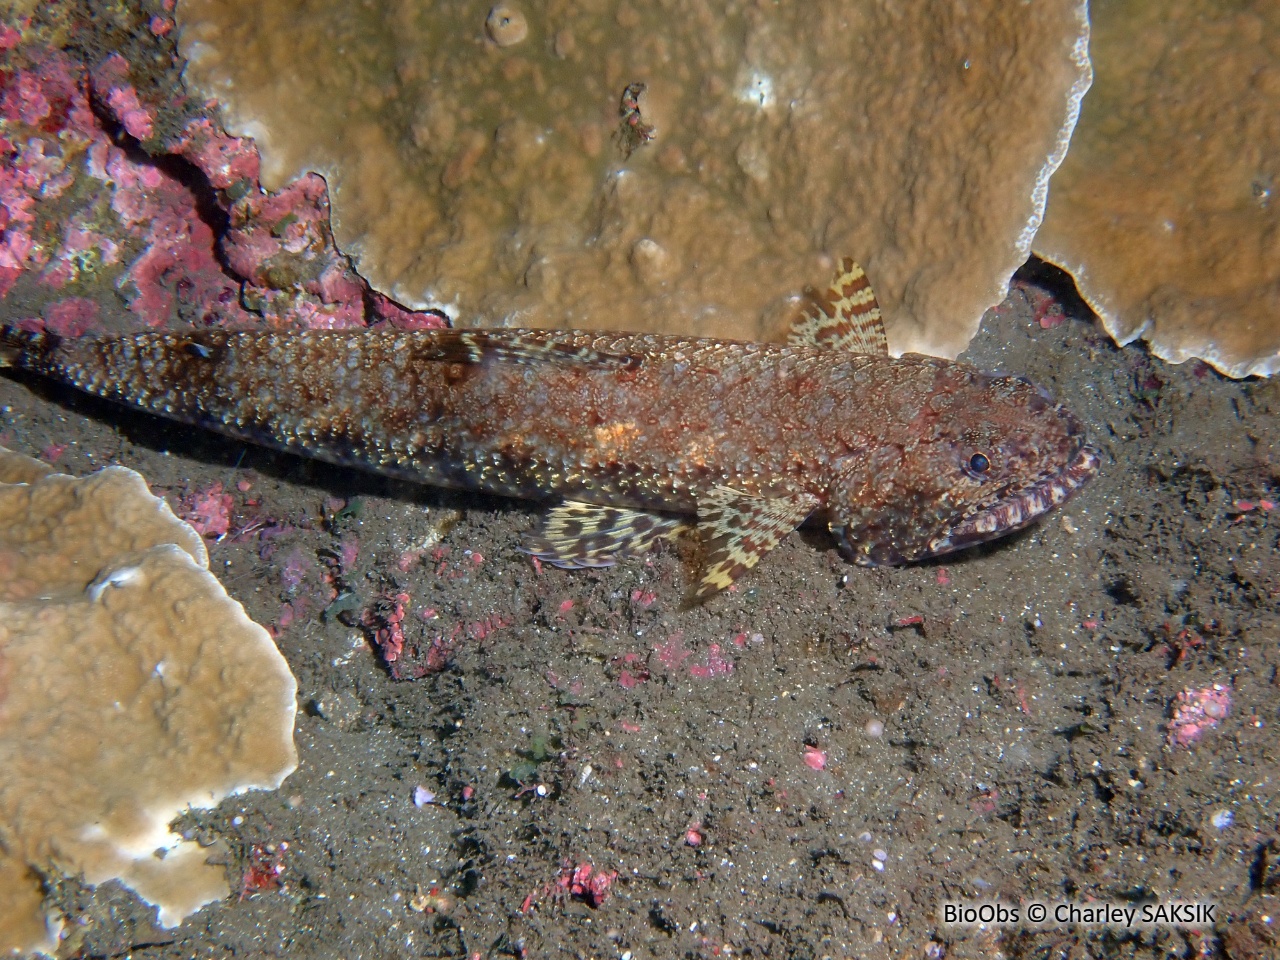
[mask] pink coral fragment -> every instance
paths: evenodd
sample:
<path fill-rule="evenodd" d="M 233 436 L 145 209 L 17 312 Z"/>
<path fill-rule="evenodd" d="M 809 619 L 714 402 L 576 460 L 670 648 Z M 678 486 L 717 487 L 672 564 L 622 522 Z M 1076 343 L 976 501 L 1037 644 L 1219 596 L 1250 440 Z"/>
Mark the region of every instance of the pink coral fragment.
<path fill-rule="evenodd" d="M 184 499 L 180 507 L 179 515 L 191 525 L 200 535 L 218 537 L 223 536 L 228 532 L 230 524 L 229 513 L 233 506 L 232 496 L 223 492 L 222 482 L 216 482 L 208 487 Z"/>
<path fill-rule="evenodd" d="M 339 559 L 342 572 L 347 575 L 354 569 L 359 553 L 359 543 L 357 538 L 351 534 L 341 539 L 339 549 Z"/>
<path fill-rule="evenodd" d="M 1173 704 L 1173 713 L 1168 729 L 1168 743 L 1174 747 L 1189 747 L 1199 741 L 1206 731 L 1215 727 L 1230 714 L 1231 702 L 1230 690 L 1221 685 L 1214 685 L 1196 690 L 1189 688 L 1179 692 Z"/>
<path fill-rule="evenodd" d="M 296 547 L 285 557 L 281 573 L 281 581 L 288 592 L 293 593 L 300 587 L 310 568 L 310 564 L 307 557 L 300 548 Z"/>
<path fill-rule="evenodd" d="M 593 865 L 588 862 L 583 862 L 574 867 L 571 872 L 566 869 L 559 882 L 560 888 L 567 888 L 571 896 L 578 898 L 594 908 L 598 908 L 609 896 L 611 886 L 617 876 L 617 871 L 603 871 L 595 872 Z"/>
<path fill-rule="evenodd" d="M 805 764 L 812 769 L 819 771 L 825 769 L 827 762 L 827 756 L 826 752 L 814 746 L 806 745 L 803 756 Z"/>
<path fill-rule="evenodd" d="M 622 667 L 619 673 L 618 682 L 621 687 L 628 690 L 633 689 L 650 678 L 650 674 L 641 656 L 633 652 L 625 654 L 621 659 Z"/>

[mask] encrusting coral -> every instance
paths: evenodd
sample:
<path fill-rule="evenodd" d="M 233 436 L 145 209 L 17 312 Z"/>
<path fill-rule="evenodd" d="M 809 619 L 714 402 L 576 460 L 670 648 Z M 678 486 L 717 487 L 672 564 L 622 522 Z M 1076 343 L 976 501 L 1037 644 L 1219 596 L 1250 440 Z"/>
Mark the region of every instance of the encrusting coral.
<path fill-rule="evenodd" d="M 221 100 L 230 130 L 254 137 L 263 153 L 263 182 L 271 190 L 312 169 L 330 180 L 335 238 L 375 287 L 415 307 L 446 306 L 462 325 L 523 325 L 647 330 L 761 339 L 777 338 L 805 285 L 824 281 L 837 257 L 855 253 L 873 277 L 889 322 L 891 348 L 953 355 L 968 343 L 985 309 L 1003 298 L 1010 274 L 1025 260 L 1043 208 L 1047 179 L 1062 157 L 1089 74 L 1084 0 L 958 5 L 927 0 L 891 4 L 829 0 L 800 4 L 737 2 L 634 5 L 623 0 L 545 0 L 489 7 L 468 2 L 184 0 L 178 11 L 188 83 Z"/>
<path fill-rule="evenodd" d="M 1280 373 L 1280 161 L 1280 7 L 1271 0 L 1254 0 L 1226 5 L 1210 0 L 1181 0 L 1174 4 L 1115 0 L 1093 6 L 1092 55 L 1098 76 L 1085 101 L 1068 157 L 1054 179 L 1045 222 L 1033 245 L 1037 254 L 1069 271 L 1110 334 L 1121 344 L 1143 337 L 1156 355 L 1177 363 L 1198 356 L 1231 377 Z"/>
<path fill-rule="evenodd" d="M 340 328 L 385 321 L 401 327 L 442 326 L 441 315 L 408 312 L 370 289 L 331 242 L 327 188 L 319 176 L 304 177 L 272 195 L 258 187 L 258 156 L 251 142 L 224 136 L 206 116 L 184 112 L 181 98 L 157 105 L 148 102 L 129 81 L 129 63 L 116 52 L 88 66 L 9 25 L 0 25 L 0 47 L 9 71 L 0 86 L 0 298 L 28 312 L 23 325 L 69 336 L 176 324 Z M 205 180 L 225 219 L 209 217 L 190 181 L 174 174 L 188 163 Z M 152 155 L 119 145 L 109 128 L 116 125 Z M 112 287 L 129 312 L 111 309 Z"/>
<path fill-rule="evenodd" d="M 54 473 L 42 463 L 0 448 L 0 780 L 0 952 L 54 949 L 59 921 L 43 914 L 40 875 L 60 871 L 96 884 L 116 877 L 159 910 L 159 923 L 168 926 L 229 892 L 224 867 L 209 863 L 211 851 L 173 833 L 167 824 L 189 807 L 210 808 L 227 796 L 250 789 L 275 789 L 298 764 L 292 739 L 297 684 L 268 633 L 251 621 L 207 569 L 207 553 L 199 535 L 149 492 L 140 474 L 111 466 L 82 480 Z"/>

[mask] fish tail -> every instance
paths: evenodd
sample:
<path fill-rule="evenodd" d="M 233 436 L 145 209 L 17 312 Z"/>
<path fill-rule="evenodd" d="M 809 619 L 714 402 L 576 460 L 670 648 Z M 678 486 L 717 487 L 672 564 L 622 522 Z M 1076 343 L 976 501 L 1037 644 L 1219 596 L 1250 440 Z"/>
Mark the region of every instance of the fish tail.
<path fill-rule="evenodd" d="M 49 357 L 63 339 L 57 335 L 42 331 L 25 330 L 14 324 L 6 324 L 0 327 L 0 367 L 12 367 L 31 368 L 39 366 L 41 362 Z"/>

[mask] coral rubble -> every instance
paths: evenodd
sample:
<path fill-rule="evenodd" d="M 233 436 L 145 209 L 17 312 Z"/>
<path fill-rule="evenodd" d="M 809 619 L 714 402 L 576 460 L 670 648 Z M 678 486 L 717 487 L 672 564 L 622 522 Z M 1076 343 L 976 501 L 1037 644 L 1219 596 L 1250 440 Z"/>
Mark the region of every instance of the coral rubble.
<path fill-rule="evenodd" d="M 970 339 L 984 310 L 1002 298 L 1011 273 L 1025 258 L 1042 212 L 1047 180 L 1062 156 L 1089 75 L 1084 0 L 958 6 L 922 0 L 892 5 L 830 0 L 808 4 L 708 3 L 633 5 L 622 0 L 544 0 L 492 7 L 454 0 L 426 5 L 395 0 L 270 3 L 186 0 L 178 11 L 187 82 L 221 101 L 230 130 L 254 137 L 263 153 L 263 182 L 274 190 L 311 170 L 324 174 L 334 194 L 334 236 L 375 287 L 417 307 L 446 306 L 464 323 L 638 329 L 750 338 L 775 337 L 796 307 L 795 293 L 828 275 L 831 257 L 856 254 L 868 268 L 889 318 L 892 348 L 955 355 Z"/>
<path fill-rule="evenodd" d="M 227 796 L 250 789 L 275 789 L 298 764 L 292 737 L 297 683 L 266 631 L 250 620 L 207 569 L 207 554 L 199 534 L 176 518 L 134 471 L 112 466 L 82 480 L 54 473 L 41 462 L 0 449 L 0 771 L 0 952 L 54 949 L 58 922 L 43 915 L 40 875 L 62 871 L 97 884 L 116 877 L 159 910 L 159 923 L 169 926 L 229 891 L 224 868 L 208 862 L 211 851 L 172 832 L 167 824 L 189 807 L 210 808 Z"/>
<path fill-rule="evenodd" d="M 1037 253 L 1072 273 L 1081 292 L 1118 343 L 1145 338 L 1156 355 L 1177 363 L 1197 356 L 1232 377 L 1280 372 L 1280 206 L 1275 197 L 1280 181 L 1280 8 L 1268 0 L 1251 0 L 1226 6 L 1210 0 L 1182 0 L 1174 5 L 1118 0 L 1093 6 L 1095 84 L 1083 103 L 1081 120 L 1066 160 L 1054 179 L 1044 225 L 1033 243 Z"/>

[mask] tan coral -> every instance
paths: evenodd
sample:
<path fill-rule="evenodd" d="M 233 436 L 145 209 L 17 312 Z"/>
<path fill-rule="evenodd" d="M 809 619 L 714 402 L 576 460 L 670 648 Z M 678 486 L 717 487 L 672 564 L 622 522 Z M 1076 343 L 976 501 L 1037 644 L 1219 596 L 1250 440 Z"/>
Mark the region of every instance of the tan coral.
<path fill-rule="evenodd" d="M 264 183 L 272 189 L 310 168 L 327 175 L 333 192 L 335 236 L 375 286 L 414 306 L 448 305 L 464 325 L 524 325 L 647 330 L 776 339 L 807 284 L 824 284 L 838 256 L 855 255 L 867 268 L 885 307 L 892 348 L 955 355 L 971 338 L 985 309 L 1003 298 L 1010 273 L 1024 261 L 1041 214 L 1047 178 L 1061 158 L 1089 72 L 1084 0 L 958 5 L 940 0 L 829 0 L 779 4 L 740 0 L 637 5 L 621 0 L 530 0 L 519 5 L 527 33 L 517 44 L 501 47 L 486 29 L 487 6 L 469 2 L 186 0 L 179 6 L 188 82 L 222 99 L 229 128 L 256 138 L 264 154 Z M 632 107 L 623 101 L 639 83 L 646 88 Z"/>
<path fill-rule="evenodd" d="M 208 863 L 209 852 L 169 831 L 168 822 L 189 807 L 205 808 L 238 791 L 275 788 L 298 764 L 292 738 L 297 684 L 267 632 L 250 620 L 207 569 L 207 555 L 200 537 L 148 491 L 144 480 L 132 470 L 112 466 L 82 480 L 50 472 L 46 465 L 0 448 L 0 770 L 0 952 L 54 949 L 57 923 L 42 914 L 39 872 L 61 871 L 96 884 L 116 877 L 159 909 L 159 922 L 172 926 L 204 904 L 228 894 L 224 867 Z"/>
<path fill-rule="evenodd" d="M 1226 5 L 1214 0 L 1180 0 L 1170 5 L 1118 0 L 1095 6 L 1093 53 L 1098 80 L 1084 101 L 1081 121 L 1066 161 L 1054 179 L 1045 222 L 1033 245 L 1037 253 L 1073 273 L 1080 290 L 1118 343 L 1147 338 L 1154 354 L 1177 363 L 1198 356 L 1231 377 L 1280 372 L 1280 160 L 1280 7 L 1270 0 L 1254 0 Z"/>

